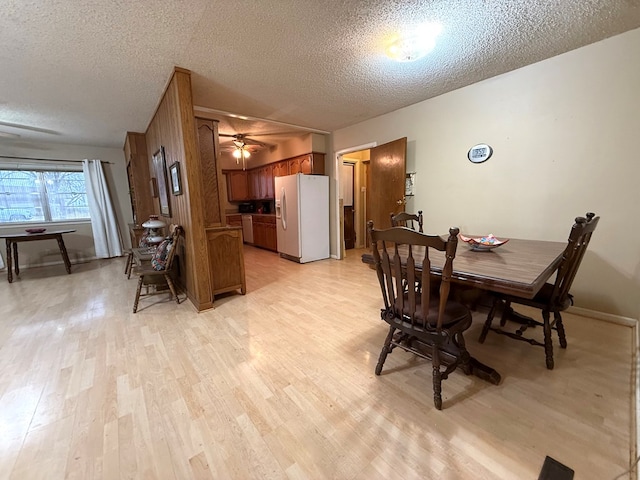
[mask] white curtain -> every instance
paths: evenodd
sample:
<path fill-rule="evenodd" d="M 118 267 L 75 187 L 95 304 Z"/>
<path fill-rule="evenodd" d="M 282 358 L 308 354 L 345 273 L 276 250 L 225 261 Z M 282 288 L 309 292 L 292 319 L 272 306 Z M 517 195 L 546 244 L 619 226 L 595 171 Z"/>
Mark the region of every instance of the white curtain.
<path fill-rule="evenodd" d="M 83 162 L 83 169 L 90 212 L 95 249 L 97 258 L 110 258 L 122 255 L 122 245 L 116 217 L 109 193 L 103 170 L 101 160 L 85 160 Z"/>

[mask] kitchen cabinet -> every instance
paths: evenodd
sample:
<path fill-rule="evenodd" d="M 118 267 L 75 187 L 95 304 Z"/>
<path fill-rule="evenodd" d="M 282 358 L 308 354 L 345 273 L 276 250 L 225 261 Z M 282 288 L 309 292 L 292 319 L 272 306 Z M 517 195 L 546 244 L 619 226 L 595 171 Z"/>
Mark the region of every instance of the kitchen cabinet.
<path fill-rule="evenodd" d="M 311 153 L 291 158 L 286 160 L 288 167 L 288 174 L 290 175 L 298 173 L 309 174 L 315 174 L 324 175 L 325 170 L 324 167 L 324 154 L 320 153 Z"/>
<path fill-rule="evenodd" d="M 300 158 L 300 168 L 302 173 L 307 174 L 317 174 L 324 175 L 325 170 L 324 167 L 324 154 L 318 153 L 311 153 Z"/>
<path fill-rule="evenodd" d="M 273 164 L 273 177 L 287 176 L 289 173 L 289 167 L 287 161 L 281 161 Z"/>
<path fill-rule="evenodd" d="M 237 226 L 242 227 L 242 215 L 240 214 L 233 214 L 229 215 L 226 215 L 226 225 L 229 226 Z"/>
<path fill-rule="evenodd" d="M 303 173 L 301 169 L 300 160 L 299 156 L 294 158 L 290 159 L 287 161 L 288 165 L 288 171 L 290 175 L 296 174 L 299 173 Z"/>
<path fill-rule="evenodd" d="M 294 157 L 263 166 L 247 170 L 224 170 L 227 181 L 227 192 L 228 200 L 234 202 L 253 200 L 270 200 L 275 198 L 274 183 L 274 178 L 298 173 L 324 175 L 324 154 L 312 152 L 307 154 Z"/>
<path fill-rule="evenodd" d="M 261 188 L 261 169 L 253 169 L 248 171 L 247 176 L 249 187 L 249 198 L 253 200 L 259 200 L 263 198 Z"/>
<path fill-rule="evenodd" d="M 227 185 L 227 195 L 229 201 L 245 201 L 250 199 L 250 195 L 249 188 L 247 171 L 239 170 L 229 170 L 224 172 L 226 177 Z"/>
<path fill-rule="evenodd" d="M 249 188 L 250 199 L 255 200 L 265 200 L 274 198 L 273 193 L 274 189 L 273 180 L 273 165 L 266 165 L 266 166 L 253 169 L 247 171 L 247 176 Z"/>
<path fill-rule="evenodd" d="M 153 200 L 150 188 L 150 183 L 149 162 L 147 156 L 147 151 L 145 135 L 140 133 L 128 132 L 125 139 L 124 149 L 124 153 L 127 164 L 126 168 L 129 187 L 130 199 L 133 217 L 133 224 L 138 225 L 144 222 L 154 213 L 153 206 Z"/>
<path fill-rule="evenodd" d="M 277 241 L 276 220 L 275 215 L 256 215 L 252 215 L 253 227 L 254 246 L 260 247 L 277 252 Z"/>
<path fill-rule="evenodd" d="M 244 267 L 242 227 L 216 227 L 206 229 L 206 233 L 212 301 L 217 294 L 238 290 L 244 295 L 246 292 L 245 271 Z"/>
<path fill-rule="evenodd" d="M 261 169 L 261 173 L 260 178 L 261 185 L 262 199 L 274 199 L 274 175 L 273 173 L 274 169 L 273 165 L 267 165 Z"/>

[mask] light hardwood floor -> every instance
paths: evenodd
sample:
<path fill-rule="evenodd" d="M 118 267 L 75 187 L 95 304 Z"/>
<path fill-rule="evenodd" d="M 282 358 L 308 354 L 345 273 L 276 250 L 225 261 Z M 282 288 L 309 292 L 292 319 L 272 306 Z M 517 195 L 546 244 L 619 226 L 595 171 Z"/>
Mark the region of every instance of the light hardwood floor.
<path fill-rule="evenodd" d="M 280 258 L 276 254 L 246 247 L 247 296 L 231 295 L 218 300 L 214 309 L 197 314 L 188 301 L 177 305 L 165 296 L 142 298 L 138 314 L 131 313 L 136 283 L 123 275 L 124 258 L 74 265 L 71 276 L 60 266 L 23 270 L 20 279 L 9 286 L 3 276 L 0 289 L 0 477 L 4 479 L 272 479 L 537 479 L 546 454 L 575 469 L 577 479 L 611 479 L 628 468 L 632 439 L 631 371 L 632 329 L 566 313 L 568 350 L 556 349 L 556 370 L 546 370 L 543 349 L 490 333 L 484 345 L 477 344 L 482 316 L 477 313 L 466 337 L 471 354 L 500 371 L 503 381 L 498 387 L 457 371 L 443 383 L 443 411 L 434 410 L 430 365 L 398 349 L 388 357 L 382 376 L 374 376 L 374 367 L 388 328 L 379 318 L 381 298 L 374 272 L 360 262 L 360 251 L 350 251 L 345 261 L 328 260 L 301 265 Z"/>

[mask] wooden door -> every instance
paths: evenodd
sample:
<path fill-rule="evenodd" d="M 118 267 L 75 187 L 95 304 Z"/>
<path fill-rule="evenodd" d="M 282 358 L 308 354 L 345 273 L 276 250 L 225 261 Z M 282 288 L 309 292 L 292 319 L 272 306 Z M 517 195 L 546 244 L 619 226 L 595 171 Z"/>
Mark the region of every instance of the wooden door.
<path fill-rule="evenodd" d="M 404 210 L 405 200 L 406 151 L 407 137 L 399 139 L 370 149 L 370 158 L 367 197 L 367 220 L 373 220 L 374 228 L 381 229 L 390 228 L 390 213 L 396 214 Z"/>

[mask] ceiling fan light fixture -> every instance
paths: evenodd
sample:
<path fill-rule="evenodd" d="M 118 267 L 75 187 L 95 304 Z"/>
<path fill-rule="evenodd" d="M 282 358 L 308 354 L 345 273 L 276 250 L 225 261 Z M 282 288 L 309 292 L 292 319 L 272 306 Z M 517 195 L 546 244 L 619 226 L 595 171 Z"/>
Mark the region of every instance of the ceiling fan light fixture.
<path fill-rule="evenodd" d="M 386 49 L 386 53 L 388 57 L 399 62 L 412 62 L 424 57 L 433 50 L 436 44 L 436 39 L 442 29 L 441 24 L 429 23 L 415 28 L 411 31 L 404 34 L 399 34 L 395 36 L 390 40 Z"/>
<path fill-rule="evenodd" d="M 238 146 L 233 150 L 232 154 L 234 158 L 239 159 L 243 157 L 248 159 L 251 155 L 250 151 L 249 151 L 244 145 L 240 147 Z"/>

